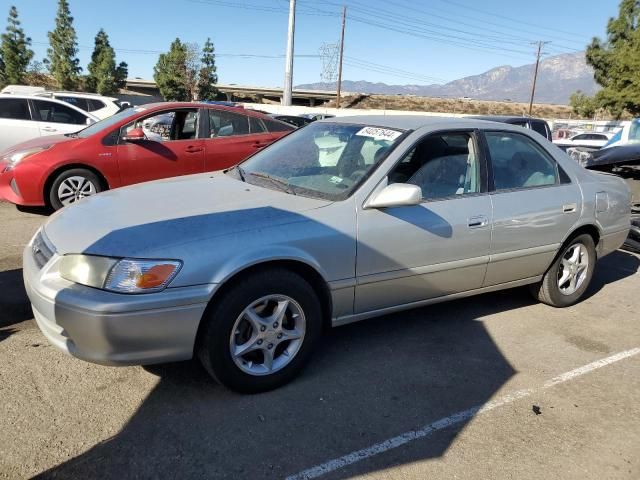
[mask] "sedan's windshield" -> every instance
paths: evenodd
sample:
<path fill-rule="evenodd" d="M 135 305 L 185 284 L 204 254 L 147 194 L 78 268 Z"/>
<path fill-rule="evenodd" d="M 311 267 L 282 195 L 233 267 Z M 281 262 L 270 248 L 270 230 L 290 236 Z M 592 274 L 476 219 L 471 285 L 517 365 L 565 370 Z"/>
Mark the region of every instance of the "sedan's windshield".
<path fill-rule="evenodd" d="M 308 196 L 332 200 L 341 200 L 347 198 L 359 183 L 364 178 L 383 160 L 398 142 L 403 132 L 399 130 L 361 125 L 318 122 L 309 125 L 291 134 L 251 157 L 230 173 L 240 175 L 245 181 L 269 188 L 282 190 L 292 194 Z"/>
<path fill-rule="evenodd" d="M 73 135 L 81 138 L 85 138 L 108 129 L 121 121 L 139 114 L 140 112 L 146 110 L 142 107 L 127 109 L 105 119 L 97 122 L 78 132 Z"/>

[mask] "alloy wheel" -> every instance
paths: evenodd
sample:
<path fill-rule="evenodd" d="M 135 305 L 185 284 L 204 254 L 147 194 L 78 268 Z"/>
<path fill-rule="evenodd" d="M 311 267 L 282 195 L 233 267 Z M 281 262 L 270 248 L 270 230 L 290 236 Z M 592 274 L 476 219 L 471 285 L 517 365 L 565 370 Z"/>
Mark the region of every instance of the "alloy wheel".
<path fill-rule="evenodd" d="M 579 289 L 587 277 L 589 262 L 589 254 L 586 246 L 581 243 L 575 243 L 569 247 L 562 257 L 558 271 L 558 287 L 561 293 L 565 295 L 572 295 Z"/>
<path fill-rule="evenodd" d="M 243 310 L 236 320 L 231 331 L 230 340 L 230 354 L 235 364 L 244 372 L 248 374 L 258 376 L 271 374 L 283 368 L 291 362 L 298 352 L 303 343 L 306 327 L 306 320 L 303 310 L 296 301 L 286 295 L 268 295 L 253 302 Z"/>
<path fill-rule="evenodd" d="M 59 200 L 63 206 L 66 206 L 76 202 L 82 198 L 96 194 L 97 192 L 96 186 L 91 181 L 84 177 L 80 176 L 72 176 L 63 180 L 57 190 L 57 195 Z"/>

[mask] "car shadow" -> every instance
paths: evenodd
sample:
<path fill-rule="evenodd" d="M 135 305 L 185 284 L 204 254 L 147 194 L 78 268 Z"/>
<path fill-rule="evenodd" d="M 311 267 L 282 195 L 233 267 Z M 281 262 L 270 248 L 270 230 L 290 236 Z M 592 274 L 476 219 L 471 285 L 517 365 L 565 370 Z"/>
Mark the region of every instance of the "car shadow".
<path fill-rule="evenodd" d="M 22 269 L 14 269 L 0 272 L 0 328 L 13 325 L 33 318 L 31 307 L 24 286 L 22 274 Z"/>
<path fill-rule="evenodd" d="M 620 250 L 618 250 L 597 261 L 593 278 L 582 300 L 585 300 L 597 294 L 602 288 L 608 284 L 614 283 L 627 277 L 636 274 L 640 271 L 640 258 L 636 255 Z"/>
<path fill-rule="evenodd" d="M 486 315 L 529 305 L 534 302 L 524 289 L 507 291 L 409 311 L 332 329 L 306 369 L 297 380 L 275 391 L 252 396 L 235 394 L 215 384 L 195 361 L 144 367 L 161 379 L 121 432 L 76 458 L 41 474 L 36 478 L 144 478 L 178 475 L 182 478 L 220 477 L 239 478 L 281 478 L 340 455 L 372 444 L 461 410 L 484 403 L 515 373 L 479 320 Z M 447 449 L 460 426 L 427 443 L 421 451 L 421 458 L 438 457 Z"/>

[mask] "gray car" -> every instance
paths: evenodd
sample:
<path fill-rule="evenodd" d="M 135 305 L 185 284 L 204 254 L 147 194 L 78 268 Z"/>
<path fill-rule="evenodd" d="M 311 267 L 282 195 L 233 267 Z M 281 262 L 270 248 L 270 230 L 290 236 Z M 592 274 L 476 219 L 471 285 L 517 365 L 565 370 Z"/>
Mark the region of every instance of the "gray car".
<path fill-rule="evenodd" d="M 586 171 L 537 133 L 519 127 L 487 121 L 414 116 L 365 116 L 321 120 L 290 134 L 226 172 L 173 178 L 110 191 L 83 200 L 54 214 L 24 250 L 24 279 L 37 323 L 52 344 L 78 358 L 107 365 L 130 365 L 175 361 L 198 357 L 212 376 L 231 389 L 244 392 L 264 391 L 284 384 L 299 372 L 326 328 L 402 310 L 489 291 L 528 285 L 537 299 L 556 308 L 572 305 L 582 297 L 593 275 L 596 259 L 618 249 L 628 234 L 630 222 L 630 194 L 625 182 L 616 176 Z"/>

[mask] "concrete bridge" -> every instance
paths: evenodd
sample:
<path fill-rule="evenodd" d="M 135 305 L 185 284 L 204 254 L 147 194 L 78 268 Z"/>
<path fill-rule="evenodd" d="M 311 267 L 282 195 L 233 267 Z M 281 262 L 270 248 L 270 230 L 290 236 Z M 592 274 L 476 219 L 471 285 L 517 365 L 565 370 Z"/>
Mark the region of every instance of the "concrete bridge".
<path fill-rule="evenodd" d="M 225 95 L 228 101 L 233 101 L 237 99 L 245 99 L 249 97 L 253 97 L 260 103 L 281 103 L 283 93 L 283 89 L 278 87 L 265 87 L 245 86 L 233 84 L 217 84 L 216 87 L 221 93 Z M 129 100 L 136 104 L 148 103 L 162 100 L 159 90 L 154 81 L 139 79 L 127 79 L 126 86 L 127 94 L 119 95 L 124 99 Z M 336 92 L 309 90 L 302 90 L 294 89 L 292 96 L 294 105 L 314 106 L 318 106 L 336 98 Z"/>

